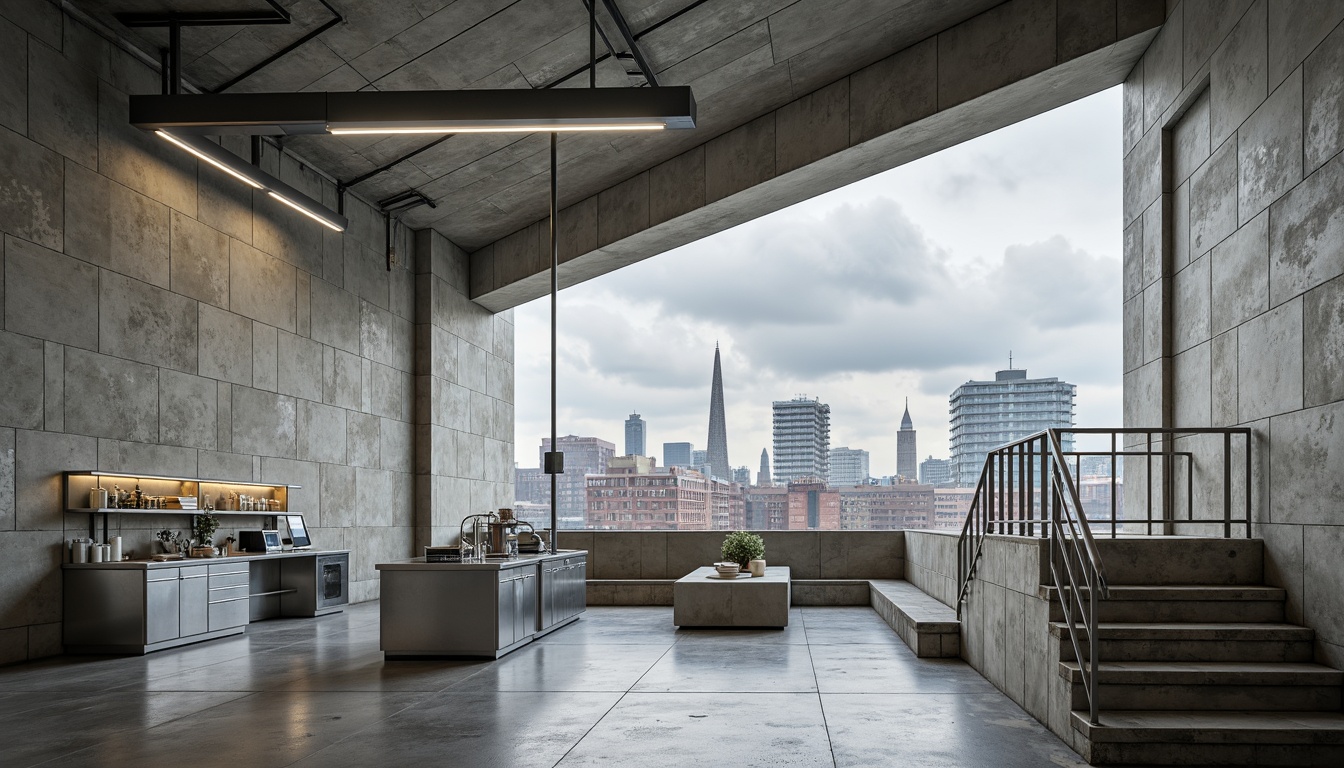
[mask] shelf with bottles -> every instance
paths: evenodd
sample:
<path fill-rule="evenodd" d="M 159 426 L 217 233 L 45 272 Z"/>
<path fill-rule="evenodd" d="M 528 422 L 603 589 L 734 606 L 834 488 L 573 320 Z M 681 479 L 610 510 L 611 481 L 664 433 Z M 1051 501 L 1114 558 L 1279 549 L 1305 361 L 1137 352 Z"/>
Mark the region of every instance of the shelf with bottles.
<path fill-rule="evenodd" d="M 289 492 L 302 487 L 294 485 L 200 478 L 178 477 L 118 472 L 66 471 L 63 475 L 63 507 L 67 512 L 97 514 L 197 514 L 208 511 L 215 515 L 272 515 L 288 512 Z M 99 489 L 106 491 L 107 503 L 102 505 Z M 114 500 L 119 490 L 125 499 L 120 505 Z"/>

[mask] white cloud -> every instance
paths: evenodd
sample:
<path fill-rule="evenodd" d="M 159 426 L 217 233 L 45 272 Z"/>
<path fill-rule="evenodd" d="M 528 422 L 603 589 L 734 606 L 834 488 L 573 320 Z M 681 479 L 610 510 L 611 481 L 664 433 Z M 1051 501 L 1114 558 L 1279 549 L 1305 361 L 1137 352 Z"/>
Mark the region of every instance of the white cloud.
<path fill-rule="evenodd" d="M 649 421 L 651 451 L 659 454 L 662 442 L 688 440 L 703 448 L 706 437 L 713 345 L 723 344 L 730 459 L 756 469 L 761 448 L 770 444 L 770 402 L 806 392 L 832 404 L 832 443 L 872 451 L 874 475 L 894 472 L 894 436 L 906 395 L 920 435 L 920 455 L 946 455 L 947 395 L 968 378 L 985 379 L 1006 365 L 1008 352 L 1033 375 L 1056 375 L 1079 385 L 1079 424 L 1107 425 L 1120 423 L 1119 93 L 1108 92 L 566 290 L 560 296 L 560 430 L 621 442 L 623 418 L 635 409 Z M 529 465 L 541 436 L 548 431 L 548 305 L 544 299 L 518 309 L 518 456 Z"/>

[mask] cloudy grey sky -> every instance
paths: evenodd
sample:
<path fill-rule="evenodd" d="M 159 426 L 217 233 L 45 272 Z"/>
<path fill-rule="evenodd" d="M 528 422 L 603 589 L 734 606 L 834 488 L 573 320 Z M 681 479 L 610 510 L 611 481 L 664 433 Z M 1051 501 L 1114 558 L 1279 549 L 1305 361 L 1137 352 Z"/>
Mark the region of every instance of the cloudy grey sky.
<path fill-rule="evenodd" d="M 909 397 L 921 457 L 947 457 L 948 395 L 965 380 L 990 378 L 1007 364 L 1008 350 L 1030 376 L 1057 376 L 1078 385 L 1077 423 L 1083 427 L 1121 424 L 1121 100 L 1116 88 L 588 282 L 560 293 L 559 433 L 598 436 L 623 448 L 623 419 L 636 410 L 648 421 L 649 452 L 661 459 L 662 442 L 688 441 L 705 448 L 714 343 L 722 346 L 730 461 L 754 469 L 771 439 L 771 401 L 801 394 L 818 397 L 832 408 L 832 445 L 868 449 L 874 477 L 895 473 L 895 438 L 905 397 Z M 549 300 L 540 299 L 517 309 L 516 445 L 521 466 L 534 466 L 541 437 L 549 433 Z"/>

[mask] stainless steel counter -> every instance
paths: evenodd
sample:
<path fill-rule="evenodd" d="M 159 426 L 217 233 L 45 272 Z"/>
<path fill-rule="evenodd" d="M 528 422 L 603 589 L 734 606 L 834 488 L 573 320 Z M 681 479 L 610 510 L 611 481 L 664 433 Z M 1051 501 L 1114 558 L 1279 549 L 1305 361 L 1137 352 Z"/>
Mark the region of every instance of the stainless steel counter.
<path fill-rule="evenodd" d="M 556 553 L 532 554 L 519 555 L 515 558 L 490 558 L 483 562 L 427 563 L 424 557 L 376 564 L 375 569 L 382 571 L 416 571 L 433 570 L 456 571 L 497 571 L 528 566 L 536 563 L 557 560 L 578 555 L 586 556 L 586 550 L 560 550 Z"/>
<path fill-rule="evenodd" d="M 329 554 L 348 554 L 350 550 L 340 549 L 334 550 L 308 549 L 273 553 L 245 553 L 224 557 L 202 558 L 186 558 L 178 560 L 157 561 L 142 559 L 92 563 L 64 563 L 63 568 L 80 570 L 84 569 L 141 570 L 238 562 L 264 561 Z"/>
<path fill-rule="evenodd" d="M 425 563 L 424 558 L 376 564 L 380 577 L 381 646 L 386 658 L 452 657 L 457 656 L 497 658 L 578 619 L 586 607 L 586 550 L 562 550 L 554 554 L 523 555 L 516 558 L 460 563 Z"/>

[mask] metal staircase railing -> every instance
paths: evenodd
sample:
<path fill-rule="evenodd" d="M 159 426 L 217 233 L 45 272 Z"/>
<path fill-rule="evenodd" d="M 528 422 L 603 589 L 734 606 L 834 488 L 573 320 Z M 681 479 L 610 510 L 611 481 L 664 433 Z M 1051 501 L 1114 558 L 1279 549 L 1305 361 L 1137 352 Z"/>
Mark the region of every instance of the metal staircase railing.
<path fill-rule="evenodd" d="M 988 454 L 958 544 L 958 618 L 971 586 L 987 535 L 993 534 L 1048 538 L 1051 580 L 1059 598 L 1089 703 L 1091 723 L 1099 722 L 1097 615 L 1099 602 L 1109 597 L 1105 571 L 1092 528 L 1109 528 L 1110 536 L 1174 534 L 1178 526 L 1194 526 L 1206 535 L 1221 530 L 1222 537 L 1231 538 L 1234 526 L 1245 526 L 1246 537 L 1251 536 L 1251 431 L 1247 428 L 1131 428 L 1123 429 L 1049 429 L 996 448 Z M 1110 457 L 1109 492 L 1087 509 L 1079 493 L 1084 456 Z M 1122 462 L 1144 478 L 1143 515 L 1120 515 Z M 1244 439 L 1242 517 L 1233 519 L 1233 436 Z M 1222 516 L 1196 517 L 1196 499 L 1202 492 L 1207 501 L 1217 492 L 1207 487 L 1217 466 L 1221 466 Z M 1064 435 L 1110 435 L 1110 451 L 1064 451 Z M 1219 445 L 1209 446 L 1208 438 L 1221 437 L 1221 462 L 1202 460 Z M 1118 444 L 1123 437 L 1139 443 L 1128 449 Z M 1176 514 L 1184 507 L 1184 520 Z"/>

